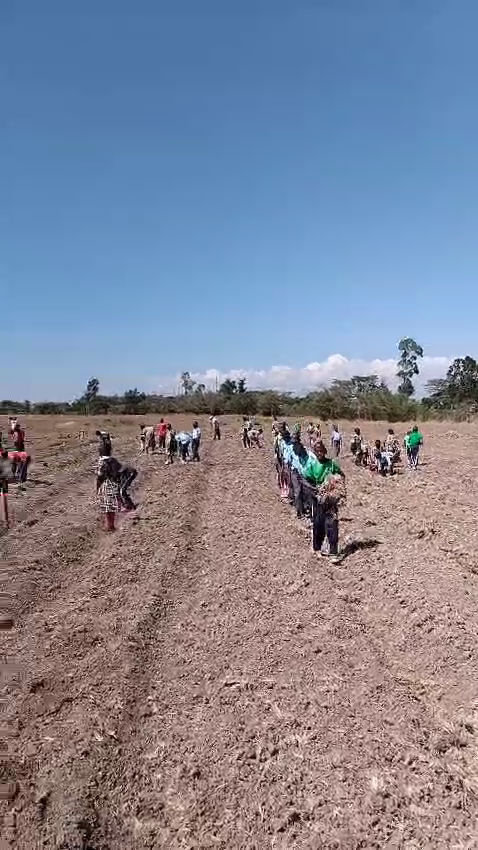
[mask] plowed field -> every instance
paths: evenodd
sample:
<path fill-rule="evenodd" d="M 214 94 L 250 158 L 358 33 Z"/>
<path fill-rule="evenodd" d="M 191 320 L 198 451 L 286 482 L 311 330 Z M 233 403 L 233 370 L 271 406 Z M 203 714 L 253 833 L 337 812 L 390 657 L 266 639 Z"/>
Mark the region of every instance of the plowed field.
<path fill-rule="evenodd" d="M 31 417 L 26 423 L 34 463 L 27 493 L 9 495 L 13 526 L 2 538 L 4 607 L 14 623 L 3 622 L 3 759 L 2 846 L 72 850 L 133 850 L 147 848 L 278 848 L 478 848 L 478 447 L 474 425 L 426 424 L 422 467 L 388 481 L 342 460 L 348 481 L 348 502 L 341 512 L 342 563 L 334 565 L 311 554 L 306 532 L 277 494 L 270 443 L 262 450 L 243 451 L 234 423 L 224 422 L 224 440 L 212 443 L 205 420 L 201 464 L 165 466 L 163 456 L 138 456 L 135 419 L 110 423 L 117 458 L 138 465 L 137 512 L 121 519 L 116 535 L 102 532 L 94 498 L 95 445 L 75 439 L 79 424 Z M 362 423 L 366 436 L 384 436 L 385 426 Z"/>

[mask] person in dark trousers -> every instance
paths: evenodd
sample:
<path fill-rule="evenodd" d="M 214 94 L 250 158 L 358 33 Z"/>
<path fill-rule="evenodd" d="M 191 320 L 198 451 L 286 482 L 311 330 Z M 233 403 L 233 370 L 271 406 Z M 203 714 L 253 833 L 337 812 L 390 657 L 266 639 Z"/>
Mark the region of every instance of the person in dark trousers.
<path fill-rule="evenodd" d="M 304 480 L 302 474 L 304 466 L 308 459 L 308 453 L 300 439 L 300 434 L 294 438 L 292 445 L 292 451 L 290 469 L 290 476 L 293 501 L 297 516 L 300 520 L 304 517 L 310 516 L 310 500 L 307 488 L 304 485 Z"/>
<path fill-rule="evenodd" d="M 137 506 L 134 504 L 128 491 L 131 485 L 136 478 L 138 473 L 134 467 L 125 467 L 121 467 L 118 475 L 119 487 L 119 492 L 120 498 L 126 510 L 129 511 L 135 510 Z"/>
<path fill-rule="evenodd" d="M 168 423 L 167 428 L 166 439 L 165 444 L 166 452 L 167 456 L 166 465 L 172 465 L 174 461 L 174 457 L 177 452 L 177 448 L 176 433 L 172 427 L 170 423 Z"/>
<path fill-rule="evenodd" d="M 251 448 L 251 442 L 249 434 L 250 429 L 251 425 L 250 421 L 245 417 L 243 418 L 242 435 L 242 442 L 244 448 Z"/>
<path fill-rule="evenodd" d="M 211 420 L 212 427 L 213 433 L 213 439 L 214 441 L 219 440 L 221 440 L 221 432 L 219 422 L 216 416 L 213 416 Z"/>
<path fill-rule="evenodd" d="M 201 437 L 201 431 L 198 422 L 194 420 L 193 424 L 193 428 L 191 438 L 191 449 L 192 461 L 200 462 L 199 452 Z"/>
<path fill-rule="evenodd" d="M 329 554 L 335 559 L 338 554 L 339 528 L 338 517 L 338 500 L 331 494 L 327 492 L 325 485 L 330 476 L 339 475 L 344 479 L 344 474 L 336 460 L 327 458 L 327 449 L 323 443 L 317 443 L 313 451 L 317 458 L 305 467 L 304 474 L 306 479 L 318 489 L 313 499 L 313 513 L 312 548 L 317 554 L 321 553 L 326 536 L 329 544 Z"/>

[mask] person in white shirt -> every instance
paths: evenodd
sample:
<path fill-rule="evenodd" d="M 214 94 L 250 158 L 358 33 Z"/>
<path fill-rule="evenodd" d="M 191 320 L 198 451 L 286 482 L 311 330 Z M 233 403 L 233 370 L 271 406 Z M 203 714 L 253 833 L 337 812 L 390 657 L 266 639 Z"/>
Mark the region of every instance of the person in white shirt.
<path fill-rule="evenodd" d="M 331 446 L 334 452 L 335 457 L 339 457 L 341 452 L 342 444 L 342 436 L 336 424 L 332 426 L 331 442 Z"/>
<path fill-rule="evenodd" d="M 191 436 L 191 448 L 192 460 L 198 462 L 200 459 L 199 452 L 201 437 L 201 431 L 198 422 L 194 420 L 193 424 L 193 428 Z"/>

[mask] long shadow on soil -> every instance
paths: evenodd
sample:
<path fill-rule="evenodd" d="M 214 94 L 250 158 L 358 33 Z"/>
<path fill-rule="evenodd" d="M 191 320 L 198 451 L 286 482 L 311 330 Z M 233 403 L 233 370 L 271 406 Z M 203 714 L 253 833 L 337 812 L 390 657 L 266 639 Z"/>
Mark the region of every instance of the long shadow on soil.
<path fill-rule="evenodd" d="M 374 549 L 383 544 L 382 541 L 371 538 L 372 539 L 360 540 L 354 540 L 347 543 L 343 548 L 340 554 L 340 561 L 344 560 L 351 555 L 359 551 Z"/>

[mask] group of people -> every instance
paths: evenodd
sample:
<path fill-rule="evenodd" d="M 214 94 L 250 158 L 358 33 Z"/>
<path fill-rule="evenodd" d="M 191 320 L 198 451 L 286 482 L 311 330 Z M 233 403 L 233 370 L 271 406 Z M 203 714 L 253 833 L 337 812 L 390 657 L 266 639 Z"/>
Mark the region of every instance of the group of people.
<path fill-rule="evenodd" d="M 172 465 L 176 456 L 184 463 L 190 461 L 199 462 L 200 458 L 201 431 L 198 421 L 193 421 L 191 432 L 183 431 L 176 432 L 170 422 L 165 422 L 162 417 L 157 427 L 140 424 L 140 440 L 141 452 L 147 454 L 152 453 L 156 450 L 167 455 L 166 465 Z M 215 436 L 215 439 L 220 439 L 220 431 L 218 425 L 219 437 Z"/>
<path fill-rule="evenodd" d="M 345 476 L 337 460 L 342 451 L 343 439 L 338 427 L 333 424 L 330 441 L 333 458 L 329 458 L 326 445 L 323 440 L 321 427 L 312 423 L 307 427 L 308 447 L 303 444 L 299 423 L 290 431 L 286 423 L 279 424 L 275 421 L 272 425 L 278 482 L 281 498 L 293 505 L 297 516 L 311 528 L 311 543 L 313 552 L 328 555 L 337 561 L 339 534 L 339 506 L 346 499 Z M 393 474 L 396 465 L 400 460 L 402 448 L 393 428 L 389 428 L 384 441 L 377 440 L 371 445 L 362 437 L 361 430 L 357 426 L 352 437 L 350 449 L 357 465 L 367 467 L 383 475 Z M 407 431 L 403 443 L 409 468 L 417 469 L 420 449 L 423 444 L 423 436 L 416 425 Z M 324 553 L 324 544 L 327 539 L 328 547 Z"/>
<path fill-rule="evenodd" d="M 338 505 L 346 499 L 345 476 L 337 460 L 328 456 L 327 449 L 322 439 L 314 439 L 308 449 L 304 444 L 301 437 L 301 428 L 298 423 L 291 432 L 285 422 L 280 425 L 274 422 L 274 444 L 278 481 L 281 497 L 294 506 L 297 517 L 311 527 L 311 546 L 314 553 L 331 557 L 335 562 L 338 557 L 339 527 Z M 327 539 L 328 548 L 324 550 L 324 544 Z"/>
<path fill-rule="evenodd" d="M 372 445 L 364 438 L 359 427 L 355 427 L 350 446 L 352 455 L 354 456 L 356 465 L 366 467 L 384 476 L 394 474 L 398 463 L 400 463 L 402 446 L 393 429 L 389 427 L 387 435 L 384 440 L 376 439 Z M 408 467 L 414 470 L 418 467 L 420 448 L 423 444 L 423 436 L 416 425 L 407 431 L 403 441 Z"/>

